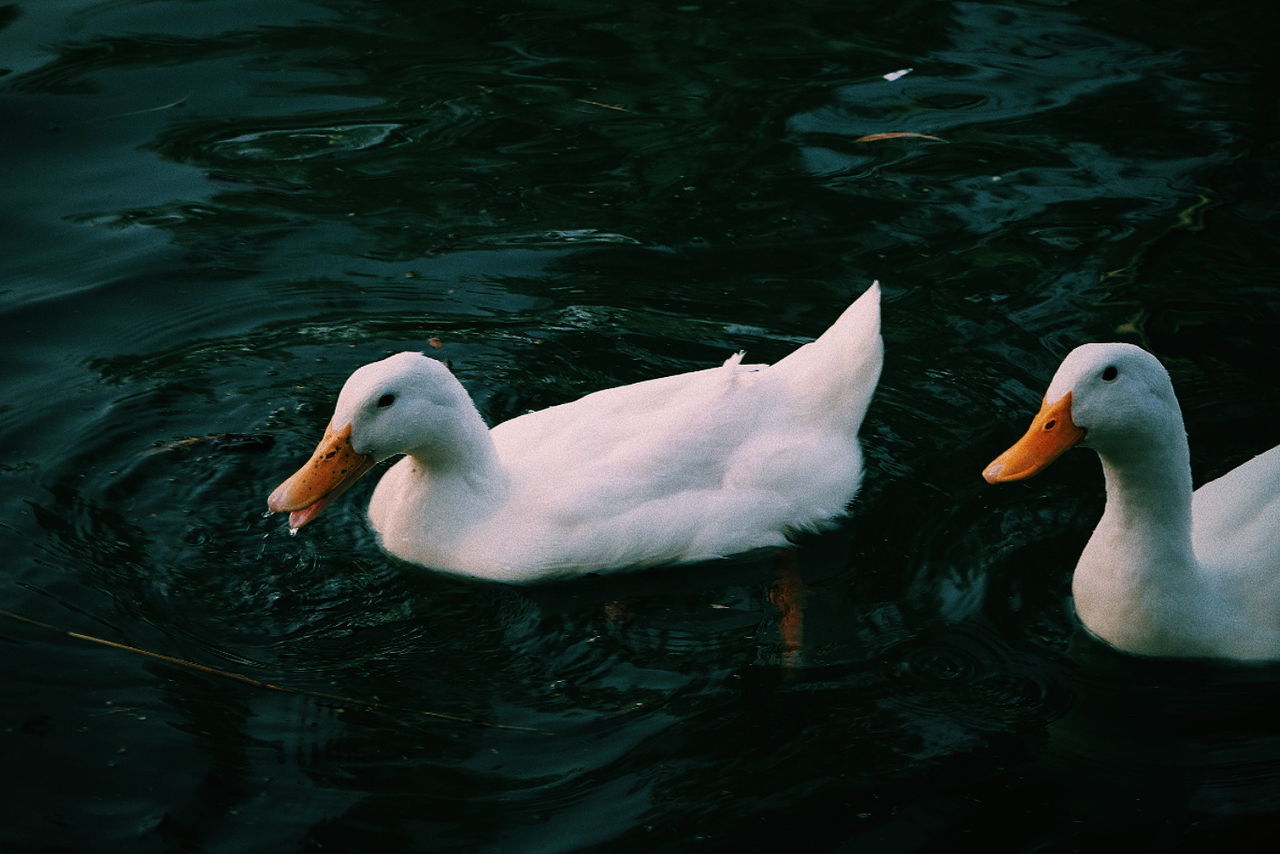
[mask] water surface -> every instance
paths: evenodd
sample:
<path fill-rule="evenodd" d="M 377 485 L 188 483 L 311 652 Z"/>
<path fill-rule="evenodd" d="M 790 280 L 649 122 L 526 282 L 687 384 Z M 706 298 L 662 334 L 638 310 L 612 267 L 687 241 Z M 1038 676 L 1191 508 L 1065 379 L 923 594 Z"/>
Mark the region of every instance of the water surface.
<path fill-rule="evenodd" d="M 1069 570 L 1102 505 L 1097 463 L 1081 452 L 1029 484 L 990 489 L 978 472 L 1023 429 L 1059 359 L 1084 340 L 1128 340 L 1153 349 L 1169 367 L 1183 403 L 1199 482 L 1276 443 L 1279 294 L 1275 59 L 1250 3 L 942 2 L 510 3 L 21 0 L 0 5 L 0 351 L 6 366 L 0 416 L 0 544 L 7 556 L 0 607 L 53 625 L 339 700 L 282 693 L 4 620 L 1 841 L 13 851 L 451 851 L 718 850 L 747 845 L 886 852 L 933 851 L 963 838 L 999 851 L 1190 850 L 1207 842 L 1260 851 L 1278 816 L 1280 746 L 1273 670 L 1133 661 L 1080 638 L 1069 605 Z M 777 555 L 521 590 L 406 568 L 381 554 L 362 519 L 370 482 L 295 537 L 262 513 L 267 492 L 311 451 L 342 381 L 358 365 L 434 340 L 491 422 L 605 387 L 718 363 L 738 349 L 770 362 L 819 332 L 875 278 L 885 285 L 886 372 L 864 429 L 869 474 L 852 516 L 838 531 L 801 541 L 790 559 L 805 587 L 803 648 L 789 648 L 779 623 Z"/>

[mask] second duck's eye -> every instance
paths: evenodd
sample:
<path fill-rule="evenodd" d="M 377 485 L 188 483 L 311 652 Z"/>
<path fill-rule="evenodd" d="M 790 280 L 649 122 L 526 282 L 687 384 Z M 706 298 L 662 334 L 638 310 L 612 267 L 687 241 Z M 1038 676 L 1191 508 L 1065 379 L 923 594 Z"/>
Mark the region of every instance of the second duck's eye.
<path fill-rule="evenodd" d="M 1112 365 L 1106 367 L 1101 374 L 1101 378 L 1103 381 L 1110 382 L 1115 380 L 1118 375 L 1118 369 Z"/>
<path fill-rule="evenodd" d="M 395 403 L 396 397 L 394 394 L 387 393 L 389 394 L 384 394 L 378 399 L 376 404 L 378 408 L 386 409 Z"/>

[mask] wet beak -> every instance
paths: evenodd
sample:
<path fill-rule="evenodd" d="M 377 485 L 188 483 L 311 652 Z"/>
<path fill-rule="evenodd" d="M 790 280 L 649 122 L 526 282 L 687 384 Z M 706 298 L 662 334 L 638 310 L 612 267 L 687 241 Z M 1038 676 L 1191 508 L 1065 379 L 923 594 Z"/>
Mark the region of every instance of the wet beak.
<path fill-rule="evenodd" d="M 1031 477 L 1045 468 L 1064 452 L 1077 444 L 1084 438 L 1086 431 L 1073 422 L 1071 412 L 1072 393 L 1068 393 L 1052 404 L 1045 400 L 1026 433 L 1021 439 L 989 464 L 983 472 L 984 479 L 991 483 L 1009 482 Z"/>
<path fill-rule="evenodd" d="M 313 519 L 335 499 L 344 492 L 376 463 L 371 456 L 356 453 L 351 443 L 351 424 L 337 430 L 328 428 L 309 461 L 273 491 L 266 502 L 271 512 L 289 512 L 289 526 L 294 529 L 302 527 Z"/>

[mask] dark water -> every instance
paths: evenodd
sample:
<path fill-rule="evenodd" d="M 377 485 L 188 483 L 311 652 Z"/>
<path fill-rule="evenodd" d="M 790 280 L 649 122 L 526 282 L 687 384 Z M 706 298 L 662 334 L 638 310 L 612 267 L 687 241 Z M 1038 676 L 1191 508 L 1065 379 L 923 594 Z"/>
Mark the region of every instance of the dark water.
<path fill-rule="evenodd" d="M 935 851 L 966 843 L 1001 851 L 1269 849 L 1280 814 L 1280 678 L 1273 669 L 1133 661 L 1078 637 L 1068 601 L 1069 570 L 1101 507 L 1101 480 L 1089 454 L 1071 455 L 1030 485 L 986 488 L 978 472 L 1022 430 L 1059 358 L 1083 340 L 1135 340 L 1167 362 L 1183 401 L 1198 481 L 1223 472 L 1278 440 L 1280 166 L 1275 51 L 1256 2 L 764 2 L 670 3 L 179 0 L 24 0 L 0 4 L 0 448 L 0 607 L 53 625 L 345 701 L 273 691 L 0 618 L 0 849 L 7 851 L 669 851 L 729 849 Z M 266 493 L 310 451 L 344 377 L 358 365 L 433 338 L 493 422 L 598 388 L 713 364 L 740 347 L 768 362 L 819 331 L 874 277 L 884 282 L 887 368 L 865 429 L 869 474 L 855 513 L 839 531 L 801 542 L 793 561 L 805 588 L 803 647 L 789 646 L 779 622 L 776 555 L 523 590 L 412 571 L 381 556 L 363 523 L 364 485 L 296 538 L 262 514 Z M 440 720 L 443 713 L 526 730 Z"/>

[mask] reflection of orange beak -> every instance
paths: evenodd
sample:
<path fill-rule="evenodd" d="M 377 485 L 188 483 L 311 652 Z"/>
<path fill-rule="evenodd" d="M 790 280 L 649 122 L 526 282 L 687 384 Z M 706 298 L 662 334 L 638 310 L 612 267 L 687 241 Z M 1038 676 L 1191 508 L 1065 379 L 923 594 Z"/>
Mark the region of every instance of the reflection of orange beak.
<path fill-rule="evenodd" d="M 300 528 L 314 518 L 374 465 L 375 461 L 371 456 L 359 454 L 354 450 L 350 440 L 352 427 L 348 424 L 340 430 L 327 429 L 309 461 L 270 494 L 267 504 L 272 512 L 289 512 L 289 526 L 294 529 Z"/>
<path fill-rule="evenodd" d="M 1082 440 L 1087 432 L 1073 423 L 1071 415 L 1072 393 L 1068 393 L 1052 405 L 1045 400 L 1026 433 L 1021 439 L 990 463 L 983 472 L 983 477 L 990 483 L 1014 481 L 1033 476 L 1044 469 L 1059 456 Z"/>

